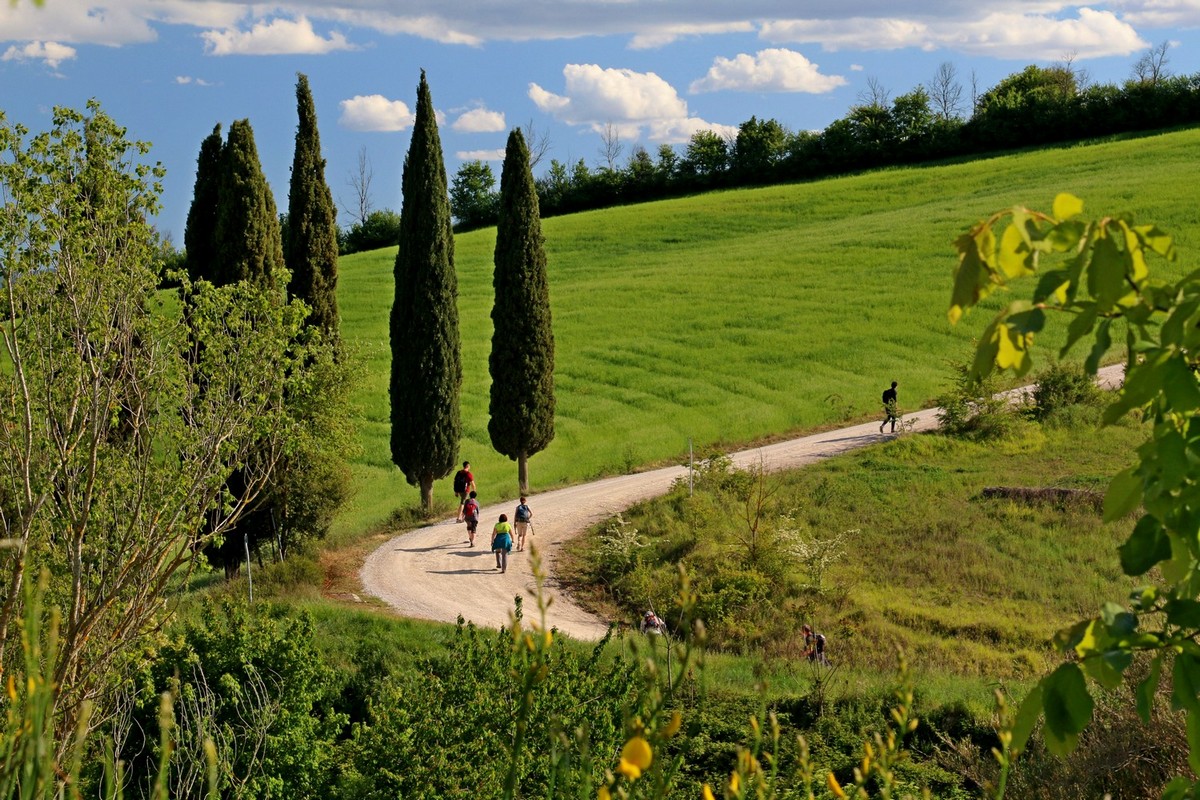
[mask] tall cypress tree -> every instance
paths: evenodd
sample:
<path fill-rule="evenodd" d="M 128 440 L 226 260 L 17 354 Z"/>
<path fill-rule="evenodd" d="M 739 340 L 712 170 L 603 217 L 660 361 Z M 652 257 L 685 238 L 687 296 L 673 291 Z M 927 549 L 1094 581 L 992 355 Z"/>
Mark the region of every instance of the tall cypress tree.
<path fill-rule="evenodd" d="M 449 474 L 456 462 L 461 432 L 459 401 L 462 377 L 453 235 L 442 149 L 429 89 L 422 69 L 411 144 L 404 162 L 399 247 L 394 267 L 395 296 L 390 318 L 390 338 L 392 358 L 390 386 L 392 459 L 411 485 L 419 486 L 424 510 L 432 510 L 432 482 Z"/>
<path fill-rule="evenodd" d="M 315 109 L 307 77 L 298 73 L 296 93 L 299 122 L 296 135 L 289 195 L 287 235 L 284 245 L 285 261 L 291 272 L 289 296 L 303 299 L 311 308 L 309 324 L 321 328 L 328 338 L 336 340 L 338 333 L 338 312 L 336 296 L 338 250 L 336 212 L 331 193 L 325 179 L 325 162 L 322 157 Z"/>
<path fill-rule="evenodd" d="M 197 161 L 197 171 L 192 203 L 187 216 L 184 239 L 187 272 L 192 281 L 210 277 L 216 257 L 216 230 L 219 202 L 219 193 L 222 174 L 222 156 L 223 144 L 219 122 L 210 135 L 203 140 Z"/>
<path fill-rule="evenodd" d="M 210 278 L 215 285 L 221 286 L 240 281 L 250 281 L 266 288 L 273 288 L 283 275 L 284 263 L 278 214 L 271 190 L 262 172 L 249 120 L 239 120 L 232 123 L 222 155 L 222 169 L 216 225 L 216 246 L 215 263 Z"/>
<path fill-rule="evenodd" d="M 231 124 L 222 152 L 216 224 L 214 261 L 207 277 L 215 286 L 225 286 L 240 282 L 253 284 L 273 294 L 281 304 L 285 300 L 280 282 L 285 270 L 279 222 L 273 195 L 262 171 L 249 120 L 239 120 Z M 232 575 L 244 559 L 246 544 L 270 537 L 274 527 L 269 504 L 260 503 L 243 514 L 221 544 L 205 549 L 210 560 L 223 565 L 227 576 Z M 227 487 L 234 497 L 243 497 L 246 491 L 246 473 L 239 468 L 228 478 Z"/>
<path fill-rule="evenodd" d="M 528 493 L 528 457 L 544 449 L 554 438 L 554 346 L 544 243 L 541 231 L 538 197 L 529 161 L 529 152 L 520 129 L 513 129 L 508 139 L 501 179 L 496 246 L 494 254 L 494 282 L 495 298 L 492 314 L 494 329 L 489 364 L 491 379 L 489 434 L 495 450 L 518 462 L 518 480 L 521 493 Z"/>

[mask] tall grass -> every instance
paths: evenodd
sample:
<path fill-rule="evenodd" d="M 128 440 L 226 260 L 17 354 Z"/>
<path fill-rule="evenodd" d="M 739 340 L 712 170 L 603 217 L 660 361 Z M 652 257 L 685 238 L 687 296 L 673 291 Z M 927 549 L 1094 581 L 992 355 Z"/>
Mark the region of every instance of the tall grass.
<path fill-rule="evenodd" d="M 1045 150 L 944 166 L 896 169 L 811 183 L 714 193 L 544 220 L 556 341 L 557 439 L 530 462 L 535 491 L 683 457 L 690 437 L 699 449 L 734 445 L 876 414 L 880 389 L 898 379 L 901 410 L 922 406 L 946 387 L 946 362 L 961 360 L 991 309 L 981 309 L 978 320 L 950 328 L 945 315 L 954 260 L 951 242 L 966 226 L 998 207 L 1021 202 L 1046 205 L 1058 191 L 1071 191 L 1097 211 L 1130 211 L 1175 233 L 1186 265 L 1195 237 L 1189 228 L 1200 200 L 1200 183 L 1190 180 L 1200 129 L 1135 139 Z M 384 522 L 396 507 L 415 505 L 418 496 L 390 463 L 387 383 L 390 358 L 387 331 L 394 249 L 342 258 L 339 291 L 344 338 L 355 347 L 364 378 L 354 399 L 364 453 L 355 465 L 356 499 L 337 525 L 339 534 L 354 533 Z M 485 501 L 516 494 L 516 466 L 492 451 L 487 433 L 494 229 L 484 229 L 456 237 L 463 350 L 462 457 L 471 460 Z M 437 498 L 451 498 L 448 480 L 434 490 Z M 1045 340 L 1061 340 L 1052 329 Z"/>

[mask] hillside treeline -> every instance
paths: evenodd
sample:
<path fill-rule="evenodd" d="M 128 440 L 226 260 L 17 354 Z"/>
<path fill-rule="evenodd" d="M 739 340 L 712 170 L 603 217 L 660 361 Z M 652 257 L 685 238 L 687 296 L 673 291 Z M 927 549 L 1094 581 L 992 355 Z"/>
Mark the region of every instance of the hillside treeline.
<path fill-rule="evenodd" d="M 642 146 L 634 146 L 623 168 L 609 158 L 609 164 L 590 168 L 583 159 L 569 165 L 554 159 L 537 184 L 542 217 L 717 189 L 821 178 L 866 169 L 936 160 L 1109 135 L 1166 128 L 1200 121 L 1200 75 L 1166 77 L 1161 69 L 1135 71 L 1135 78 L 1120 86 L 1108 84 L 1087 85 L 1085 77 L 1067 65 L 1029 66 L 974 98 L 970 116 L 961 116 L 963 88 L 946 64 L 938 79 L 892 99 L 874 83 L 871 95 L 822 131 L 791 131 L 775 119 L 750 118 L 739 126 L 736 137 L 726 138 L 710 130 L 696 132 L 681 153 L 665 143 L 653 155 Z M 496 195 L 490 165 L 476 161 L 462 165 L 451 187 L 452 206 L 460 231 L 495 223 Z M 623 149 L 611 135 L 604 140 L 608 156 Z"/>

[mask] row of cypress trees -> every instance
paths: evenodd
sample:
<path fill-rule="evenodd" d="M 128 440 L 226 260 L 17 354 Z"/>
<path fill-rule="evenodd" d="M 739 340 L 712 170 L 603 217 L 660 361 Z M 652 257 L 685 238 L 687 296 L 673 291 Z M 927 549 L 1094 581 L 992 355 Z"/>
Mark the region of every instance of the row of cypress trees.
<path fill-rule="evenodd" d="M 337 353 L 339 324 L 336 295 L 338 253 L 336 211 L 324 174 L 315 109 L 307 77 L 299 73 L 296 88 L 298 124 L 290 186 L 287 235 L 284 239 L 272 192 L 263 174 L 249 120 L 233 121 L 223 143 L 219 123 L 201 144 L 194 193 L 185 228 L 185 266 L 191 282 L 205 280 L 220 288 L 246 281 L 274 295 L 281 304 L 301 300 L 311 309 L 301 336 L 314 355 L 306 385 L 319 387 L 285 400 L 291 407 L 297 439 L 279 464 L 264 497 L 239 521 L 237 533 L 209 551 L 210 558 L 224 566 L 228 574 L 241 562 L 246 543 L 273 538 L 282 554 L 289 542 L 325 534 L 334 511 L 349 493 L 344 459 L 334 454 L 344 437 L 344 424 L 336 420 L 345 410 L 337 407 L 345 396 L 344 381 L 338 379 Z M 228 489 L 236 495 L 241 490 L 238 472 L 228 480 Z"/>
<path fill-rule="evenodd" d="M 404 162 L 399 248 L 394 267 L 395 296 L 390 319 L 392 362 L 390 385 L 392 458 L 410 484 L 420 488 L 422 507 L 431 512 L 433 483 L 455 469 L 461 436 L 460 397 L 462 374 L 453 235 L 444 159 L 429 87 L 423 70 L 419 84 L 412 141 Z M 554 437 L 554 348 L 545 257 L 537 193 L 529 161 L 529 151 L 519 128 L 509 134 L 502 174 L 494 274 L 493 338 L 489 366 L 491 380 L 489 432 L 494 449 L 518 463 L 519 490 L 528 492 L 528 457 L 544 449 Z"/>

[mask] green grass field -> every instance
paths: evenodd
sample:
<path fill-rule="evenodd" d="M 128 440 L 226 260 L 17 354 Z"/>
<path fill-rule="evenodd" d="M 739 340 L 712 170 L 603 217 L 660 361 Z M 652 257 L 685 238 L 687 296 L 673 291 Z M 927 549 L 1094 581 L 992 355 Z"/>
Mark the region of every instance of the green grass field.
<path fill-rule="evenodd" d="M 1175 235 L 1183 257 L 1177 269 L 1190 268 L 1200 206 L 1200 183 L 1191 180 L 1200 129 L 1106 143 L 1050 149 L 945 166 L 897 169 L 819 182 L 717 193 L 544 220 L 556 341 L 557 437 L 547 450 L 531 459 L 531 480 L 535 491 L 683 457 L 690 437 L 698 449 L 723 448 L 875 414 L 880 390 L 893 378 L 900 382 L 902 409 L 923 407 L 949 383 L 949 363 L 963 361 L 998 300 L 953 328 L 946 321 L 955 236 L 989 212 L 1020 202 L 1047 209 L 1056 193 L 1069 190 L 1085 200 L 1087 214 L 1129 211 L 1140 221 L 1154 221 Z M 397 509 L 415 506 L 419 495 L 390 463 L 387 383 L 390 360 L 387 325 L 393 290 L 391 249 L 342 258 L 339 287 L 343 334 L 360 362 L 362 379 L 354 398 L 363 448 L 355 466 L 356 496 L 335 527 L 335 542 L 380 525 Z M 487 434 L 493 229 L 456 238 L 464 369 L 462 458 L 471 459 L 485 502 L 516 494 L 516 467 L 492 450 Z M 449 480 L 439 483 L 434 496 L 448 508 Z M 1045 339 L 1062 341 L 1053 327 Z"/>

